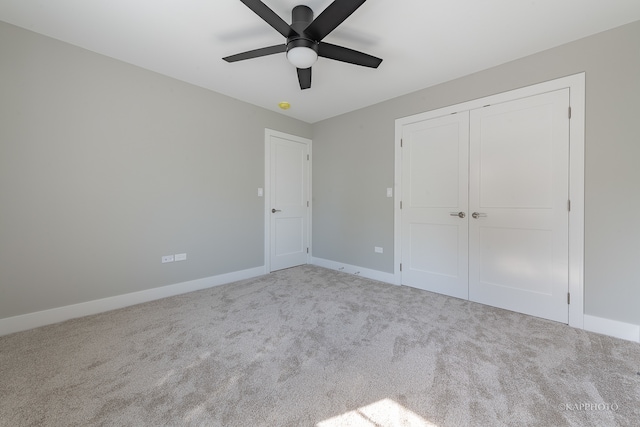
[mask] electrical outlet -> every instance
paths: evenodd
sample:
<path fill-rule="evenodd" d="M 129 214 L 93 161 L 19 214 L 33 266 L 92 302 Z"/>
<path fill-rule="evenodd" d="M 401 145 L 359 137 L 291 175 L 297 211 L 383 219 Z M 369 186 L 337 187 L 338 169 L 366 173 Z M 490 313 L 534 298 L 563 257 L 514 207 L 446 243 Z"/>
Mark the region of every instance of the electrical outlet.
<path fill-rule="evenodd" d="M 165 255 L 167 256 L 162 256 L 161 261 L 162 259 L 162 263 L 167 263 L 174 262 L 174 255 Z"/>
<path fill-rule="evenodd" d="M 383 253 L 383 248 L 381 247 L 374 247 L 374 252 L 377 253 Z"/>
<path fill-rule="evenodd" d="M 180 254 L 176 254 L 174 255 L 174 259 L 176 262 L 179 261 L 183 261 L 187 259 L 187 255 L 186 253 L 182 253 Z"/>

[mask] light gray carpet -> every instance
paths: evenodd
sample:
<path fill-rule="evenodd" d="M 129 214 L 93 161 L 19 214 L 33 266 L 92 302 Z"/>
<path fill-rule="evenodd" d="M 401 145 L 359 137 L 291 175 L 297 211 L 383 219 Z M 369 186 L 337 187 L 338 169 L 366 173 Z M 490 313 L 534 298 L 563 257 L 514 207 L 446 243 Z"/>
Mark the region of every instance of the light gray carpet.
<path fill-rule="evenodd" d="M 50 425 L 55 426 L 105 425 L 308 426 L 331 427 L 346 425 L 363 426 L 640 426 L 640 345 L 579 330 L 556 323 L 409 288 L 399 287 L 312 266 L 302 266 L 253 279 L 6 336 L 0 338 L 0 426 Z"/>

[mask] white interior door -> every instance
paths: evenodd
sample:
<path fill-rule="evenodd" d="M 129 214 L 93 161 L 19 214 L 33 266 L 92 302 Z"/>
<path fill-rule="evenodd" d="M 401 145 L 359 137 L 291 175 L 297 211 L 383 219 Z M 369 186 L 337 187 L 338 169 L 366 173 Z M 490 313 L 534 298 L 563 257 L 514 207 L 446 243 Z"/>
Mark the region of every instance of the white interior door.
<path fill-rule="evenodd" d="M 269 252 L 269 271 L 274 271 L 307 263 L 308 257 L 309 227 L 309 165 L 310 141 L 305 139 L 287 135 L 270 130 L 267 134 L 267 147 L 269 166 L 269 185 L 267 211 L 269 226 L 268 240 Z"/>
<path fill-rule="evenodd" d="M 562 322 L 568 323 L 568 263 L 569 125 L 569 90 L 565 89 L 473 110 L 470 116 L 470 151 L 469 288 L 470 300 L 519 312 Z"/>
<path fill-rule="evenodd" d="M 461 298 L 468 299 L 468 156 L 469 118 L 468 111 L 403 126 L 402 143 L 402 246 L 401 250 L 402 284 Z"/>

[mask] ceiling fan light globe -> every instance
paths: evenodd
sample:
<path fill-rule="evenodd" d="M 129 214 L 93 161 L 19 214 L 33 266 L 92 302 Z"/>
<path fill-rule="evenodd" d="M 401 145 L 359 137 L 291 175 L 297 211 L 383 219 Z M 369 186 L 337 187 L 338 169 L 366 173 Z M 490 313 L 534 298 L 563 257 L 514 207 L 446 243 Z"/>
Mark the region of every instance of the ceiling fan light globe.
<path fill-rule="evenodd" d="M 308 47 L 301 46 L 291 48 L 287 52 L 287 58 L 291 64 L 297 68 L 304 69 L 310 68 L 317 60 L 318 56 L 317 52 L 313 49 Z"/>

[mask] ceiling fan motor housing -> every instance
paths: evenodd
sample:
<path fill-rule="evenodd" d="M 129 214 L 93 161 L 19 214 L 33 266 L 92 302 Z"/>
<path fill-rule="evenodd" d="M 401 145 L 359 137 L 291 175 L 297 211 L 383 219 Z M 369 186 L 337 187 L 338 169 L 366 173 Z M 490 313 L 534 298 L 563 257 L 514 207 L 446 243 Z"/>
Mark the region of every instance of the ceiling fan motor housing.
<path fill-rule="evenodd" d="M 292 19 L 291 28 L 295 30 L 297 34 L 294 34 L 287 38 L 287 45 L 286 52 L 296 47 L 304 47 L 312 49 L 317 53 L 318 51 L 318 42 L 304 35 L 304 29 L 306 29 L 313 20 L 313 10 L 304 5 L 298 5 L 292 9 Z"/>
<path fill-rule="evenodd" d="M 318 43 L 310 39 L 300 36 L 295 36 L 287 39 L 287 46 L 286 50 L 287 52 L 292 49 L 296 47 L 305 47 L 314 50 L 317 54 L 318 50 Z"/>

